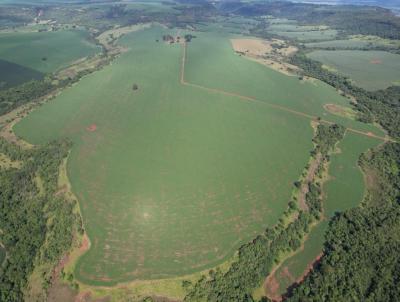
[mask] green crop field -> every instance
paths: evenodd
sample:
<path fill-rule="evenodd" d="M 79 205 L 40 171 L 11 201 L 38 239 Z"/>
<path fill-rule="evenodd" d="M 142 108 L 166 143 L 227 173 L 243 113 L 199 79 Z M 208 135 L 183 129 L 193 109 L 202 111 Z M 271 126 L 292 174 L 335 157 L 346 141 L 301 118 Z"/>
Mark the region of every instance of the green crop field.
<path fill-rule="evenodd" d="M 312 59 L 319 61 L 326 65 L 335 69 L 339 72 L 350 77 L 359 86 L 368 90 L 374 90 L 383 89 L 393 85 L 400 85 L 400 55 L 382 51 L 368 51 L 346 50 L 337 50 L 333 51 L 323 50 L 318 50 L 307 55 Z"/>
<path fill-rule="evenodd" d="M 76 60 L 93 54 L 101 50 L 97 46 L 88 40 L 89 36 L 87 32 L 80 30 L 63 30 L 54 32 L 20 32 L 0 33 L 0 81 L 4 84 L 1 86 L 12 86 L 28 80 L 41 78 L 44 74 L 52 72 L 66 66 Z"/>
<path fill-rule="evenodd" d="M 68 173 L 74 192 L 80 200 L 85 227 L 91 242 L 90 250 L 78 261 L 75 274 L 79 280 L 92 285 L 109 285 L 136 279 L 163 278 L 195 272 L 218 264 L 232 256 L 237 248 L 277 221 L 287 206 L 294 181 L 298 178 L 309 157 L 313 132 L 310 124 L 311 114 L 364 131 L 381 133 L 371 126 L 330 114 L 322 108 L 325 103 L 347 104 L 347 100 L 339 96 L 333 88 L 320 82 L 300 82 L 297 77 L 288 77 L 235 54 L 228 39 L 234 37 L 226 33 L 197 33 L 185 52 L 182 45 L 155 41 L 168 32 L 159 26 L 124 36 L 121 41 L 129 50 L 103 69 L 83 78 L 79 83 L 65 90 L 55 99 L 33 112 L 14 127 L 17 134 L 32 143 L 39 144 L 61 137 L 70 137 L 74 144 L 68 162 Z M 186 53 L 184 80 L 181 78 L 182 56 Z M 132 89 L 133 84 L 137 84 L 137 91 Z M 363 136 L 364 140 L 377 141 Z"/>

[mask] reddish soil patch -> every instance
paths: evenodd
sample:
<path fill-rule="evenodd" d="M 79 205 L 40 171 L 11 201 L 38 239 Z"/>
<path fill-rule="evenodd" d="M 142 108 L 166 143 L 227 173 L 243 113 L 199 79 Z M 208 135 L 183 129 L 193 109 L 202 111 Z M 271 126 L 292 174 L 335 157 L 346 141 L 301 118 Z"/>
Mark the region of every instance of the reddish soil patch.
<path fill-rule="evenodd" d="M 289 282 L 294 282 L 296 280 L 294 276 L 293 276 L 289 270 L 290 269 L 286 266 L 285 266 L 282 271 L 280 275 L 282 276 L 280 277 L 287 278 L 289 280 L 291 281 Z"/>
<path fill-rule="evenodd" d="M 52 276 L 52 283 L 48 291 L 47 301 L 52 302 L 73 302 L 76 294 L 76 291 L 72 290 L 68 285 L 62 283 L 60 279 L 60 274 L 62 270 L 65 265 L 69 260 L 69 256 L 65 255 L 59 262 L 58 264 L 54 269 Z"/>
<path fill-rule="evenodd" d="M 49 290 L 47 300 L 49 302 L 74 302 L 77 294 L 76 291 L 73 290 L 67 285 L 58 280 L 56 280 L 52 285 Z"/>
<path fill-rule="evenodd" d="M 379 59 L 374 59 L 369 62 L 372 64 L 380 64 L 383 62 Z"/>
<path fill-rule="evenodd" d="M 83 252 L 88 250 L 89 246 L 89 240 L 86 234 L 85 234 L 82 239 L 82 242 L 80 247 L 80 251 Z"/>
<path fill-rule="evenodd" d="M 375 135 L 371 132 L 367 132 L 367 135 L 369 136 L 373 136 Z"/>
<path fill-rule="evenodd" d="M 273 271 L 267 278 L 264 284 L 264 288 L 266 293 L 268 293 L 268 298 L 274 301 L 278 301 L 278 302 L 282 301 L 282 297 L 279 293 L 279 289 L 280 287 L 279 283 L 276 278 L 275 273 L 275 271 Z"/>
<path fill-rule="evenodd" d="M 97 125 L 96 124 L 92 124 L 86 128 L 87 131 L 92 132 L 96 131 L 97 127 Z"/>

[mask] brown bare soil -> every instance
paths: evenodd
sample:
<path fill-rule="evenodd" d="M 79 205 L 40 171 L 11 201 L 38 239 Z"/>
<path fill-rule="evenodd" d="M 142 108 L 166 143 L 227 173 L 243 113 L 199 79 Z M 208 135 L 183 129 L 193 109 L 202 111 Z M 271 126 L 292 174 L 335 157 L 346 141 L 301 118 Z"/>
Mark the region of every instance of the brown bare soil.
<path fill-rule="evenodd" d="M 76 297 L 77 293 L 68 286 L 67 284 L 63 284 L 60 280 L 56 279 L 53 283 L 48 292 L 47 302 L 74 302 Z"/>
<path fill-rule="evenodd" d="M 290 271 L 288 266 L 285 266 L 282 271 L 280 275 L 282 278 L 286 278 L 286 279 L 290 280 L 291 284 L 292 283 L 296 280 L 295 278 Z"/>
<path fill-rule="evenodd" d="M 231 39 L 231 42 L 233 47 L 235 51 L 240 52 L 261 56 L 272 51 L 272 47 L 270 42 L 265 40 L 255 39 L 251 39 L 247 38 L 245 39 Z"/>
<path fill-rule="evenodd" d="M 278 281 L 277 280 L 275 275 L 276 271 L 279 267 L 278 265 L 268 276 L 265 281 L 264 286 L 265 292 L 268 293 L 268 298 L 274 301 L 275 301 L 279 302 L 282 301 L 282 297 L 279 293 L 279 290 L 280 286 Z"/>
<path fill-rule="evenodd" d="M 290 55 L 296 52 L 298 48 L 291 46 L 287 46 L 284 41 L 276 39 L 266 40 L 257 39 L 253 38 L 247 38 L 243 39 L 231 39 L 231 43 L 234 50 L 239 54 L 244 56 L 249 59 L 257 62 L 284 74 L 289 75 L 293 75 L 293 71 L 298 70 L 298 67 L 285 62 L 285 58 Z M 273 45 L 278 45 L 282 48 L 274 48 Z"/>

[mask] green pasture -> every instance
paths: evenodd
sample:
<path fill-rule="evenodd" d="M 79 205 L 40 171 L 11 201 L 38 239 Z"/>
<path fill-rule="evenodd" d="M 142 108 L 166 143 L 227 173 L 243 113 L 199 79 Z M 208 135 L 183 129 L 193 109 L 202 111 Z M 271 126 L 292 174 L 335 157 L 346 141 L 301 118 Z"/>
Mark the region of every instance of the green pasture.
<path fill-rule="evenodd" d="M 286 208 L 293 187 L 309 157 L 313 132 L 308 118 L 269 104 L 275 104 L 321 116 L 363 130 L 377 131 L 373 127 L 326 113 L 322 107 L 324 103 L 346 104 L 347 100 L 338 96 L 334 89 L 322 83 L 303 83 L 295 77 L 288 77 L 235 54 L 231 48 L 229 38 L 233 37 L 225 33 L 198 33 L 188 46 L 185 73 L 185 80 L 191 83 L 257 97 L 261 102 L 247 101 L 239 97 L 197 86 L 189 86 L 180 84 L 180 74 L 183 49 L 181 45 L 156 42 L 167 30 L 154 27 L 123 37 L 121 43 L 130 49 L 103 69 L 82 79 L 79 83 L 65 90 L 55 99 L 33 112 L 14 127 L 17 134 L 32 143 L 39 144 L 61 137 L 71 137 L 74 145 L 68 161 L 68 173 L 74 193 L 79 197 L 85 226 L 91 242 L 91 248 L 77 263 L 75 274 L 80 281 L 94 285 L 109 285 L 136 279 L 165 278 L 199 271 L 223 262 L 231 256 L 240 245 L 253 238 L 267 227 L 275 224 Z M 132 90 L 133 83 L 138 85 L 138 90 Z"/>
<path fill-rule="evenodd" d="M 66 66 L 76 60 L 83 57 L 94 54 L 100 50 L 97 46 L 88 40 L 89 36 L 87 32 L 79 30 L 63 30 L 54 32 L 22 32 L 0 33 L 0 63 L 1 67 L 6 67 L 0 69 L 0 81 L 5 83 L 9 86 L 18 84 L 27 80 L 41 78 L 44 74 L 52 72 Z"/>
<path fill-rule="evenodd" d="M 277 34 L 277 35 L 292 39 L 296 39 L 300 41 L 304 41 L 325 40 L 331 40 L 335 39 L 338 33 L 336 30 L 328 29 L 324 29 L 320 30 L 306 30 L 300 31 L 302 30 L 292 31 L 278 31 L 272 30 L 271 33 Z"/>
<path fill-rule="evenodd" d="M 347 50 L 337 50 L 333 51 L 327 50 L 317 50 L 308 54 L 309 58 L 319 61 L 324 64 L 351 78 L 359 86 L 367 90 L 373 90 L 384 89 L 392 85 L 400 85 L 400 55 L 382 51 L 369 51 Z"/>

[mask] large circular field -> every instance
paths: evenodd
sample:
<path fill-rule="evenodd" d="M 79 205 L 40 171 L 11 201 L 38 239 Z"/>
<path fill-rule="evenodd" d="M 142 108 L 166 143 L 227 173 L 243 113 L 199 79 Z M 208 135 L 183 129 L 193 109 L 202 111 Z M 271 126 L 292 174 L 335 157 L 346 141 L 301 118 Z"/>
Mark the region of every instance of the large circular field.
<path fill-rule="evenodd" d="M 212 267 L 231 257 L 237 248 L 277 221 L 289 203 L 293 181 L 297 180 L 308 159 L 313 132 L 310 123 L 310 115 L 325 115 L 324 118 L 367 131 L 374 131 L 371 127 L 327 113 L 322 106 L 327 103 L 347 104 L 333 89 L 319 82 L 302 82 L 240 57 L 232 51 L 228 35 L 204 33 L 188 44 L 187 51 L 179 44 L 172 45 L 156 41 L 166 33 L 164 29 L 155 27 L 124 36 L 121 42 L 130 49 L 107 67 L 86 77 L 52 101 L 36 110 L 16 125 L 15 130 L 18 135 L 31 142 L 38 144 L 61 137 L 70 137 L 74 143 L 68 162 L 68 172 L 72 187 L 80 202 L 85 226 L 91 243 L 89 251 L 78 261 L 75 274 L 78 279 L 89 284 L 108 285 L 138 279 L 163 278 L 181 275 Z M 184 67 L 182 58 L 186 54 Z"/>

